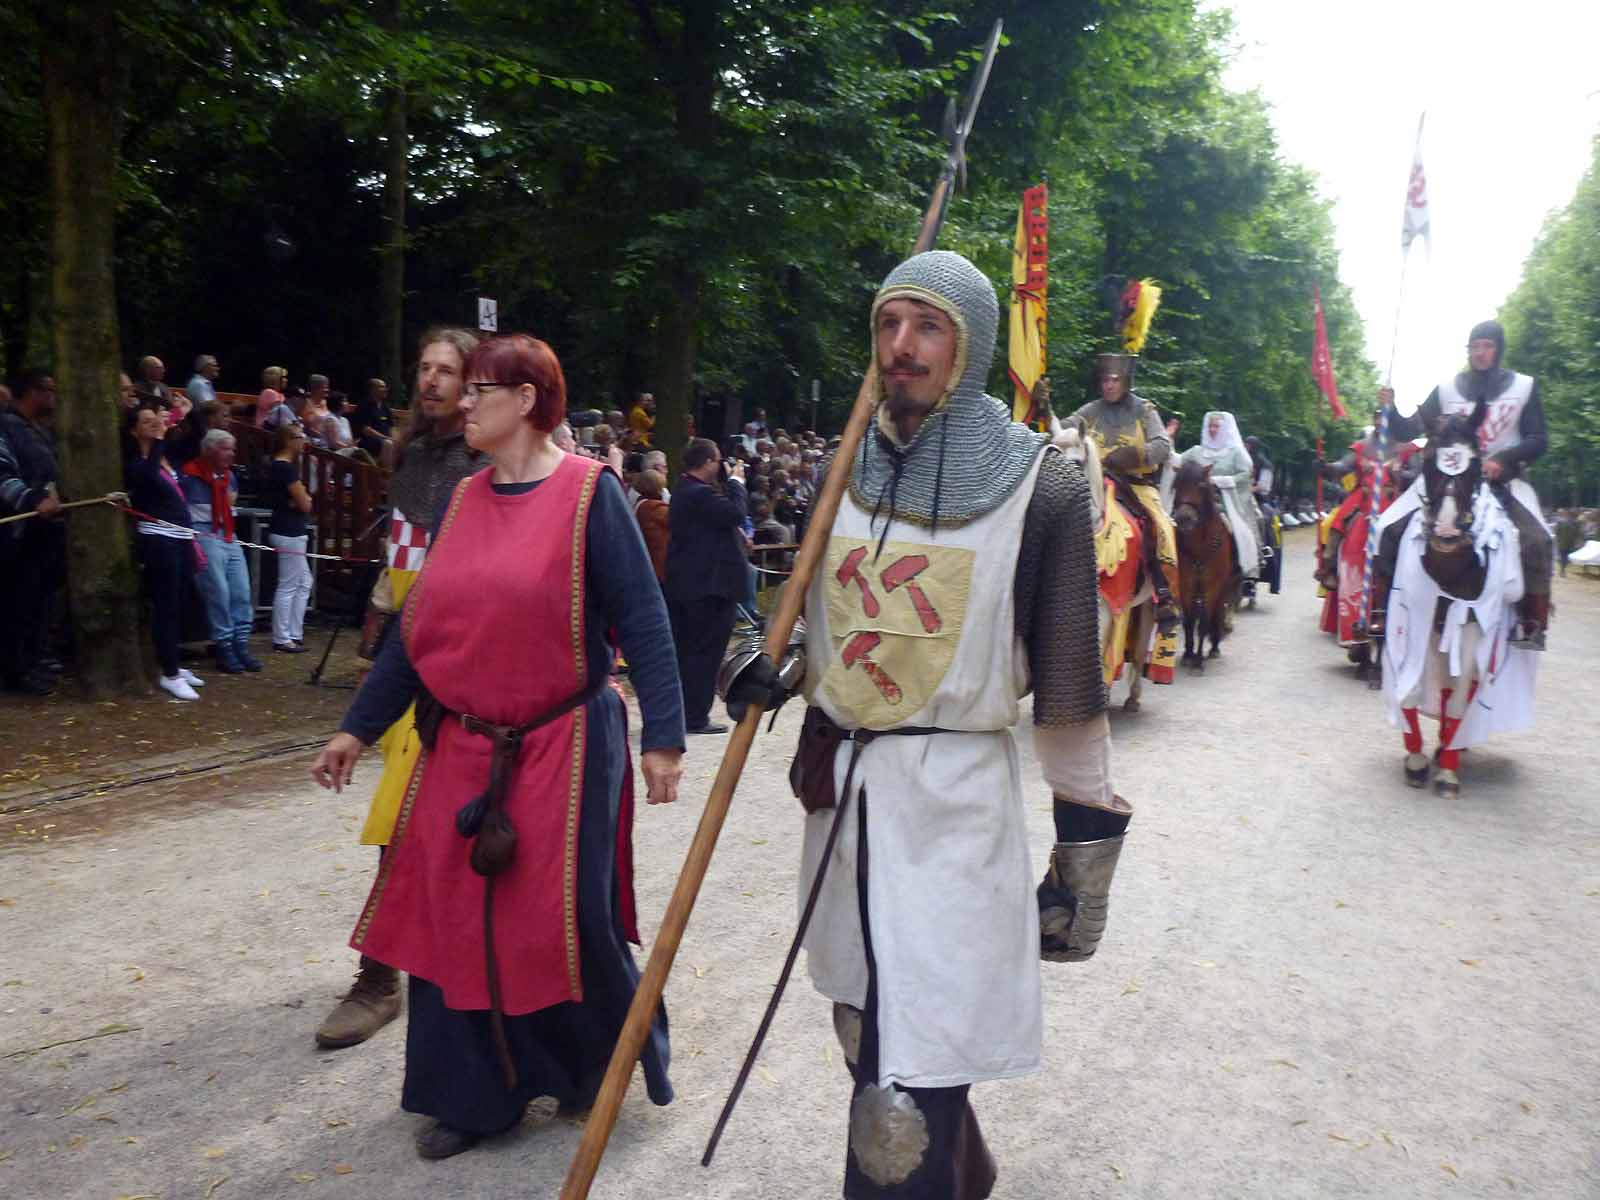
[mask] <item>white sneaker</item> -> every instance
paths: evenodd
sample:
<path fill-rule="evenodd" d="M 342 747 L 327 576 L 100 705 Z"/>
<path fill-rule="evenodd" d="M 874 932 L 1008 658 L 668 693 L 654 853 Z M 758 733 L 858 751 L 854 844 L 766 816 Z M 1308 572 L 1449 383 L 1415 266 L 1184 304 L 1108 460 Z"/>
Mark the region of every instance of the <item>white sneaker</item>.
<path fill-rule="evenodd" d="M 187 669 L 180 668 L 177 678 L 192 687 L 204 687 L 205 681 Z"/>
<path fill-rule="evenodd" d="M 181 676 L 161 677 L 158 685 L 178 700 L 189 701 L 196 701 L 200 698 L 198 693 Z"/>

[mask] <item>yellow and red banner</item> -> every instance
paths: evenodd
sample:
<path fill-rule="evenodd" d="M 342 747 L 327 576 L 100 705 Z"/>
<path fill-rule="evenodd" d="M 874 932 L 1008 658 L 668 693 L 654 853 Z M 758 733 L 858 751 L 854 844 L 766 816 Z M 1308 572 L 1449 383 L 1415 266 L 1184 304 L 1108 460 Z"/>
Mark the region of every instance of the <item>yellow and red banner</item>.
<path fill-rule="evenodd" d="M 1042 184 L 1023 191 L 1013 251 L 1013 287 L 1010 306 L 1009 373 L 1014 388 L 1013 419 L 1038 427 L 1044 419 L 1035 398 L 1035 387 L 1046 371 L 1048 260 L 1047 186 Z"/>

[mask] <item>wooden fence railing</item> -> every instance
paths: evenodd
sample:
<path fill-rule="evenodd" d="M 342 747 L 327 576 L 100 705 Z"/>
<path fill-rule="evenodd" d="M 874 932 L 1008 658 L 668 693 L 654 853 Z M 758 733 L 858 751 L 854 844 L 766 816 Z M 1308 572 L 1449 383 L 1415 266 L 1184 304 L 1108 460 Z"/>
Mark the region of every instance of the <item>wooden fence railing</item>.
<path fill-rule="evenodd" d="M 301 478 L 313 498 L 312 520 L 316 530 L 315 551 L 354 560 L 345 562 L 314 561 L 321 607 L 342 608 L 353 602 L 353 592 L 371 577 L 364 573 L 364 562 L 381 558 L 386 527 L 374 521 L 385 506 L 388 474 L 384 469 L 344 455 L 308 446 L 300 459 Z M 275 451 L 274 432 L 257 427 L 251 420 L 229 417 L 220 425 L 236 437 L 236 461 L 254 480 L 264 478 L 267 462 Z M 217 399 L 232 412 L 255 397 L 220 392 Z"/>

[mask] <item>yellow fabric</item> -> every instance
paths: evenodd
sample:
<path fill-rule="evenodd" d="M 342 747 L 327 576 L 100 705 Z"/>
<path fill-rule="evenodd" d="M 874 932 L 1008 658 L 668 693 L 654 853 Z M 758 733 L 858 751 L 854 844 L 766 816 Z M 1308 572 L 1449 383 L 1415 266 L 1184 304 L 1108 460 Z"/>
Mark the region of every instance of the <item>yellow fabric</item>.
<path fill-rule="evenodd" d="M 953 662 L 965 620 L 976 552 L 964 548 L 889 542 L 874 564 L 875 541 L 837 536 L 830 537 L 821 575 L 851 582 L 827 589 L 827 625 L 832 648 L 821 684 L 840 713 L 847 715 L 852 726 L 887 729 L 900 722 L 906 714 L 918 712 L 932 699 Z M 905 600 L 883 580 L 883 571 L 908 569 L 918 557 L 927 561 L 903 587 Z M 863 633 L 875 641 L 848 665 L 843 656 Z M 917 603 L 921 599 L 937 617 L 938 629 L 928 630 Z M 885 686 L 896 694 L 892 699 L 884 694 Z"/>
<path fill-rule="evenodd" d="M 377 745 L 384 758 L 384 769 L 372 799 L 360 839 L 360 844 L 385 846 L 389 844 L 400 807 L 421 753 L 421 742 L 415 728 L 415 707 L 413 704 L 380 738 Z"/>
<path fill-rule="evenodd" d="M 1029 235 L 1029 199 L 1044 190 L 1040 188 L 1025 192 L 1019 208 L 1012 258 L 1013 285 L 1009 309 L 1009 369 L 1014 388 L 1013 420 L 1025 423 L 1033 412 L 1033 389 L 1046 370 L 1047 280 L 1043 267 L 1030 268 L 1030 236 L 1045 237 L 1042 231 Z"/>
<path fill-rule="evenodd" d="M 415 729 L 415 708 L 413 704 L 379 739 L 377 746 L 384 759 L 384 769 L 372 798 L 360 838 L 360 844 L 385 846 L 389 844 L 400 806 L 420 756 L 421 744 Z M 387 572 L 395 609 L 399 610 L 420 572 L 390 568 Z M 399 629 L 393 629 L 389 636 L 399 636 Z"/>
<path fill-rule="evenodd" d="M 1141 280 L 1135 307 L 1123 327 L 1123 345 L 1126 352 L 1135 355 L 1142 351 L 1154 316 L 1160 302 L 1162 290 L 1149 278 Z"/>
<path fill-rule="evenodd" d="M 637 436 L 640 443 L 648 448 L 651 444 L 651 437 L 655 422 L 655 418 L 648 413 L 642 406 L 636 404 L 630 411 L 628 417 L 628 424 L 630 428 Z"/>
<path fill-rule="evenodd" d="M 1158 488 L 1151 484 L 1140 483 L 1132 485 L 1130 489 L 1139 502 L 1156 533 L 1156 553 L 1171 592 L 1176 598 L 1180 591 L 1175 528 L 1161 502 Z M 1166 634 L 1157 633 L 1148 666 L 1170 668 L 1175 664 L 1178 656 L 1178 628 Z"/>

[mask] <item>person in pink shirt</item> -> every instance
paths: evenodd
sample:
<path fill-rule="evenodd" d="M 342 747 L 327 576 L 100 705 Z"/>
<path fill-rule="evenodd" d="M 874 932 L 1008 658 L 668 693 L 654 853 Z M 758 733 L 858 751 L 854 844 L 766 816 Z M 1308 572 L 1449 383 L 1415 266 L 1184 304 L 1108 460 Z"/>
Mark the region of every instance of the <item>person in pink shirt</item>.
<path fill-rule="evenodd" d="M 255 416 L 255 423 L 258 427 L 266 425 L 268 416 L 277 406 L 286 403 L 282 390 L 287 380 L 287 372 L 285 368 L 277 366 L 268 366 L 261 372 L 262 390 L 258 397 Z"/>

